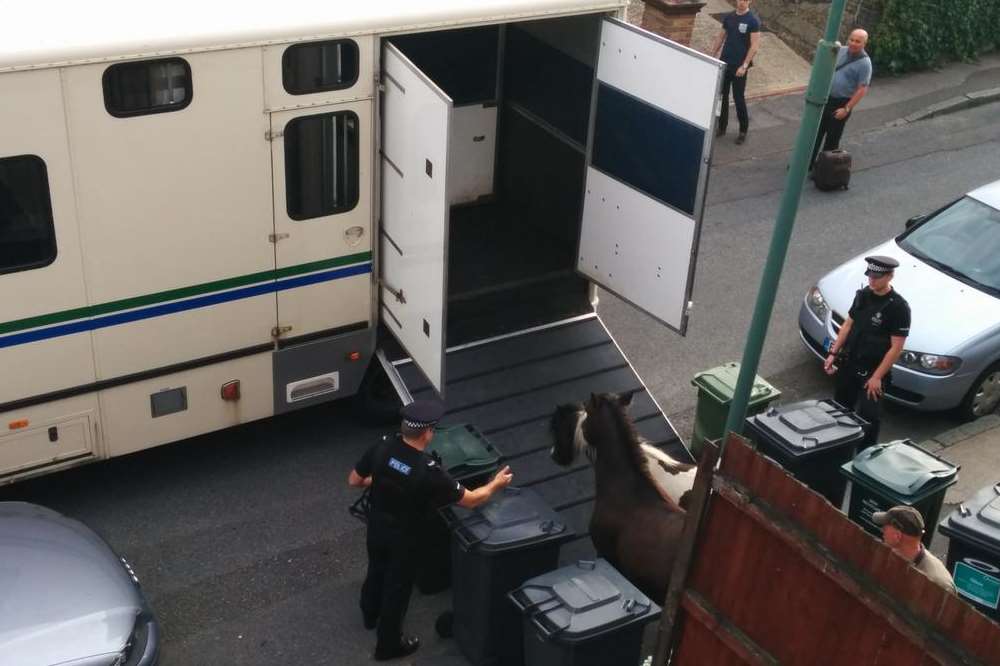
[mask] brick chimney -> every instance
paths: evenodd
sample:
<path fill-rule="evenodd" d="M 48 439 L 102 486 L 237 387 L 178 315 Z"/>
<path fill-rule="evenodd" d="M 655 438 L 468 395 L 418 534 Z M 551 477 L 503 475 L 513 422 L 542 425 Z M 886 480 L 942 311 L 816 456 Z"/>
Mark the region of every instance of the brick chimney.
<path fill-rule="evenodd" d="M 640 27 L 690 47 L 694 26 L 695 17 L 706 3 L 698 0 L 645 0 L 645 7 Z"/>

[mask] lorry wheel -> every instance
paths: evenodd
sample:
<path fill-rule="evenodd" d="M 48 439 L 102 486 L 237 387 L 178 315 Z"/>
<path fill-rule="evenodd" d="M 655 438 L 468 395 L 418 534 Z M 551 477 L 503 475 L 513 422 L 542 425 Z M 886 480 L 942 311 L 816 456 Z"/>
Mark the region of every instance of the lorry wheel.
<path fill-rule="evenodd" d="M 398 425 L 400 418 L 399 411 L 402 405 L 398 395 L 384 370 L 378 362 L 374 362 L 370 365 L 355 397 L 356 412 L 360 420 L 371 425 Z"/>
<path fill-rule="evenodd" d="M 994 363 L 976 380 L 959 407 L 959 415 L 963 420 L 970 421 L 994 412 L 1000 404 L 1000 363 Z"/>

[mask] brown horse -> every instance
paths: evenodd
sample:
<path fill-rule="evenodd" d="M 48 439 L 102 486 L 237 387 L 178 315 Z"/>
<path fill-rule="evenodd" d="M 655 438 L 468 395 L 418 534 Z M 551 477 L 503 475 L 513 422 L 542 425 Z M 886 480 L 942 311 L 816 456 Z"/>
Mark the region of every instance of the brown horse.
<path fill-rule="evenodd" d="M 558 407 L 552 422 L 556 443 L 550 454 L 557 464 L 568 466 L 582 450 L 594 466 L 596 495 L 590 526 L 590 536 L 598 555 L 606 559 L 654 601 L 663 603 L 686 515 L 684 510 L 655 484 L 651 478 L 643 440 L 636 431 L 626 411 L 632 395 L 593 394 L 585 405 L 571 404 Z"/>

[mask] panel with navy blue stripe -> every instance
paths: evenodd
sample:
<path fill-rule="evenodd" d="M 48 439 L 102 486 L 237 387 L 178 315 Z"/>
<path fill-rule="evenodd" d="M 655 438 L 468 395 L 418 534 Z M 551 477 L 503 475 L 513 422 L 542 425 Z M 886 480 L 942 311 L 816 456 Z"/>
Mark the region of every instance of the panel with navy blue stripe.
<path fill-rule="evenodd" d="M 693 216 L 706 131 L 603 83 L 599 84 L 591 164 L 597 169 L 689 215 Z"/>

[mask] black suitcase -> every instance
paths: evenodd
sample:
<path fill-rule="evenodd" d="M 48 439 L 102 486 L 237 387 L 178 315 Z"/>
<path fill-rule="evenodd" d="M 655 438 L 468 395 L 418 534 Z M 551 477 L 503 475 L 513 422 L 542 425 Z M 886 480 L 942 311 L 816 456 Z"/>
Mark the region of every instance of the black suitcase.
<path fill-rule="evenodd" d="M 852 159 L 851 154 L 844 150 L 832 150 L 819 153 L 813 171 L 813 179 L 816 187 L 821 190 L 826 191 L 841 189 L 848 189 L 851 175 Z"/>

